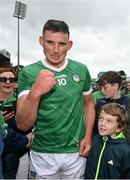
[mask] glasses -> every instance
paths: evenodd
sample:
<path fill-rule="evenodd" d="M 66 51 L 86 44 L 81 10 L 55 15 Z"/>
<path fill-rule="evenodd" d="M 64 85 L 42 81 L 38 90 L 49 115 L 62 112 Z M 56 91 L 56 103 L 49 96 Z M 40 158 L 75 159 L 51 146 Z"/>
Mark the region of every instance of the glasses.
<path fill-rule="evenodd" d="M 7 83 L 8 80 L 9 82 L 10 83 L 16 83 L 17 82 L 17 78 L 12 77 L 6 78 L 8 77 L 0 77 L 0 82 L 3 83 Z"/>

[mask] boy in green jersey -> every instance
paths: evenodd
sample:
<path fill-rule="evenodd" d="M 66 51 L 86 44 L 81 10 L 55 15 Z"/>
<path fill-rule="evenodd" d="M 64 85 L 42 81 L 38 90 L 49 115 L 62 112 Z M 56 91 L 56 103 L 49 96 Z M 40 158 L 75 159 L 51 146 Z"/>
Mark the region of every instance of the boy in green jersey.
<path fill-rule="evenodd" d="M 19 93 L 17 108 L 16 119 L 18 127 L 23 130 L 26 130 L 34 124 L 34 138 L 33 138 L 30 156 L 31 156 L 31 176 L 38 179 L 43 178 L 54 179 L 70 179 L 79 178 L 83 176 L 84 172 L 85 161 L 91 146 L 91 141 L 95 116 L 93 99 L 91 95 L 91 80 L 89 72 L 86 66 L 78 62 L 66 58 L 66 54 L 71 48 L 73 43 L 69 38 L 69 27 L 64 21 L 56 20 L 49 20 L 44 24 L 42 35 L 39 39 L 40 44 L 43 48 L 45 59 L 32 64 L 22 69 L 19 75 L 18 89 Z"/>

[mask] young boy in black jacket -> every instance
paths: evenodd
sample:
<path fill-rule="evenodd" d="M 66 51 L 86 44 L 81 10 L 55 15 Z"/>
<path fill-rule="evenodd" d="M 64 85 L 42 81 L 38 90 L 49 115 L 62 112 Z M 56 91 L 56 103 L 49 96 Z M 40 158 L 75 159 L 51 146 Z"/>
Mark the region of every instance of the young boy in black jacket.
<path fill-rule="evenodd" d="M 94 136 L 92 147 L 86 163 L 85 179 L 130 179 L 130 146 L 127 141 L 125 137 L 126 125 L 128 116 L 126 110 L 120 105 L 116 103 L 109 103 L 111 104 L 106 104 L 101 108 L 101 112 L 100 112 L 98 125 L 99 135 Z"/>

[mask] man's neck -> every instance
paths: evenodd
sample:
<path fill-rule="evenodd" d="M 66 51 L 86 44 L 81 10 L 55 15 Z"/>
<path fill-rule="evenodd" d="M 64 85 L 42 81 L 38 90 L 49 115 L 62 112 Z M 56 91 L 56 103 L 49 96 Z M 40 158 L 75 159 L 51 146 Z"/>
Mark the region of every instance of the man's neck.
<path fill-rule="evenodd" d="M 46 59 L 45 58 L 46 63 L 50 66 L 54 67 L 55 68 L 60 68 L 65 64 L 65 60 L 61 63 L 57 64 L 53 64 L 51 63 Z"/>

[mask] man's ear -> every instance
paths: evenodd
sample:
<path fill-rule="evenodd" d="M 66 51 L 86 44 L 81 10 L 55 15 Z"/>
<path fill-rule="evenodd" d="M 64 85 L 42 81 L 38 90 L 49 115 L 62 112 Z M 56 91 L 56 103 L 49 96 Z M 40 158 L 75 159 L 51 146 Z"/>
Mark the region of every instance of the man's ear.
<path fill-rule="evenodd" d="M 39 38 L 39 42 L 42 47 L 43 47 L 43 40 L 44 42 L 43 36 L 40 36 Z"/>
<path fill-rule="evenodd" d="M 73 41 L 69 40 L 71 41 L 68 41 L 68 50 L 70 50 L 73 44 Z"/>

